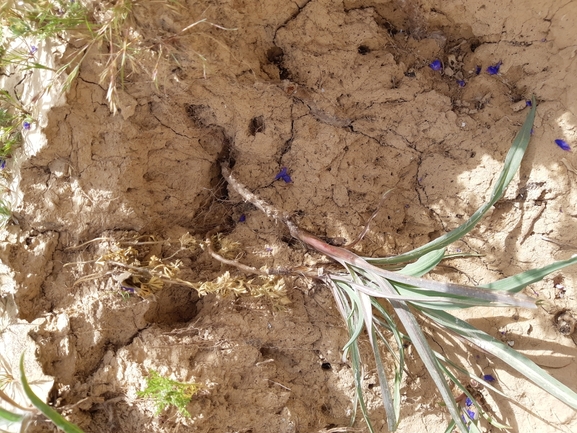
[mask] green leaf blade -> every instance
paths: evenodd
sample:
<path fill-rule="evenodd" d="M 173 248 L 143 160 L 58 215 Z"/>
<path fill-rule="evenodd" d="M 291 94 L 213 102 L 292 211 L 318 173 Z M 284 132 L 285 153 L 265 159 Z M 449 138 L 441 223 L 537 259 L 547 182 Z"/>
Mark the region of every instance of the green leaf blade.
<path fill-rule="evenodd" d="M 488 334 L 445 312 L 429 310 L 422 310 L 423 313 L 442 326 L 462 336 L 484 350 L 505 362 L 538 386 L 567 405 L 577 410 L 577 393 L 572 390 L 551 376 L 544 370 L 532 361 L 502 342 L 492 337 Z"/>
<path fill-rule="evenodd" d="M 78 426 L 67 420 L 55 410 L 42 401 L 32 390 L 25 375 L 24 364 L 24 352 L 20 359 L 20 377 L 23 389 L 25 394 L 34 406 L 38 409 L 55 424 L 55 425 L 66 433 L 85 433 Z"/>
<path fill-rule="evenodd" d="M 440 237 L 428 243 L 409 252 L 392 257 L 384 258 L 365 258 L 369 263 L 380 265 L 389 265 L 412 261 L 431 251 L 445 247 L 454 242 L 460 239 L 472 230 L 485 214 L 502 196 L 519 167 L 530 140 L 531 132 L 535 118 L 537 105 L 534 95 L 532 98 L 532 107 L 525 120 L 523 125 L 517 134 L 509 151 L 505 159 L 504 166 L 495 184 L 489 201 L 482 206 L 462 225 Z"/>

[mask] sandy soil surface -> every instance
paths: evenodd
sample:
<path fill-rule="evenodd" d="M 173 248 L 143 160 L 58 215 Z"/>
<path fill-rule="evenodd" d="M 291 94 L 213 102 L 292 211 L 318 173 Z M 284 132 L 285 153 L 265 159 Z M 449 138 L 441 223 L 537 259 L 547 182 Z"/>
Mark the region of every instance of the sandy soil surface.
<path fill-rule="evenodd" d="M 535 94 L 539 102 L 533 138 L 520 171 L 503 200 L 455 250 L 480 253 L 484 256 L 452 261 L 432 277 L 476 285 L 572 256 L 576 249 L 577 159 L 554 144 L 558 137 L 577 147 L 576 0 L 472 0 L 468 1 L 414 0 L 225 0 L 217 2 L 187 1 L 178 14 L 147 1 L 135 8 L 138 23 L 146 37 L 162 39 L 171 54 L 161 65 L 156 86 L 145 72 L 132 74 L 120 94 L 119 114 L 111 115 L 99 77 L 102 53 L 91 52 L 64 103 L 50 110 L 44 130 L 46 143 L 32 143 L 33 130 L 20 152 L 19 203 L 13 212 L 18 223 L 8 226 L 0 250 L 6 303 L 13 293 L 14 322 L 30 340 L 43 373 L 55 379 L 48 399 L 87 432 L 301 432 L 346 431 L 353 409 L 354 390 L 350 365 L 340 357 L 348 335 L 328 289 L 306 278 L 286 278 L 289 306 L 282 308 L 270 298 L 201 296 L 192 288 L 176 284 L 151 293 L 142 287 L 129 297 L 120 287 L 118 274 L 96 263 L 118 240 L 173 241 L 135 246 L 139 260 L 171 256 L 182 261 L 182 278 L 192 282 L 210 281 L 234 269 L 220 264 L 199 247 L 178 251 L 178 239 L 187 233 L 199 239 L 218 229 L 243 252 L 240 261 L 251 266 L 326 266 L 328 262 L 291 239 L 287 231 L 228 189 L 220 173 L 219 159 L 232 157 L 235 175 L 255 193 L 296 217 L 303 228 L 325 239 L 352 242 L 379 205 L 383 192 L 393 189 L 356 251 L 365 256 L 394 255 L 424 244 L 460 224 L 486 200 L 514 136 L 528 112 L 524 102 Z M 529 311 L 509 308 L 467 310 L 461 316 L 490 334 L 502 338 L 577 392 L 576 337 L 554 323 L 558 311 L 576 312 L 577 269 L 570 268 L 528 288 L 527 293 L 548 301 L 547 307 Z M 485 393 L 489 410 L 518 432 L 577 432 L 577 413 L 479 350 L 466 350 L 430 329 L 435 344 L 479 374 L 493 374 L 510 401 Z M 449 418 L 423 365 L 414 355 L 409 360 L 399 432 L 444 432 Z M 190 419 L 169 411 L 155 417 L 153 403 L 137 397 L 151 368 L 177 380 L 200 382 L 205 388 L 189 405 Z M 387 432 L 374 369 L 369 366 L 365 378 L 369 408 L 378 431 Z M 234 32 L 202 24 L 180 35 L 181 29 L 203 17 Z M 435 58 L 443 61 L 444 74 L 428 67 Z M 286 166 L 293 182 L 274 179 Z M 47 423 L 37 422 L 34 431 L 54 431 Z M 497 75 L 487 74 L 487 67 L 502 62 Z M 364 421 L 358 418 L 355 431 L 365 431 Z M 543 235 L 564 244 L 545 242 Z"/>

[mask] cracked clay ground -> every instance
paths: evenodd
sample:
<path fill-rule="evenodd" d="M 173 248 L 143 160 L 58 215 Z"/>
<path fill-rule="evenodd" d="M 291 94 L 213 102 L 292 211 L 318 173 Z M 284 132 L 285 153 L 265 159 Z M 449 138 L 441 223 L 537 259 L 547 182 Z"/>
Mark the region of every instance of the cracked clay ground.
<path fill-rule="evenodd" d="M 538 106 L 533 138 L 520 172 L 504 197 L 473 232 L 451 250 L 481 253 L 480 257 L 449 261 L 432 277 L 476 285 L 569 257 L 577 247 L 576 158 L 553 143 L 560 137 L 577 148 L 577 114 L 576 33 L 577 1 L 535 0 L 472 0 L 468 2 L 432 0 L 225 0 L 217 2 L 189 2 L 179 15 L 144 2 L 137 11 L 140 24 L 148 33 L 170 39 L 173 57 L 162 64 L 157 89 L 144 74 L 131 76 L 120 95 L 119 114 L 111 115 L 98 76 L 98 52 L 85 63 L 64 104 L 50 110 L 44 146 L 24 145 L 20 178 L 21 204 L 13 211 L 20 225 L 8 227 L 0 258 L 10 265 L 19 319 L 27 323 L 44 373 L 56 379 L 49 400 L 87 432 L 241 432 L 246 433 L 347 431 L 330 429 L 350 425 L 354 392 L 351 366 L 340 355 L 348 336 L 328 289 L 302 277 L 287 279 L 290 307 L 280 312 L 263 298 L 198 296 L 194 289 L 173 285 L 152 297 L 122 296 L 118 281 L 110 276 L 77 281 L 100 270 L 93 261 L 106 251 L 106 241 L 70 249 L 98 237 L 118 239 L 139 234 L 174 240 L 189 232 L 200 237 L 217 228 L 242 247 L 242 262 L 255 267 L 330 267 L 330 263 L 291 239 L 288 232 L 226 187 L 218 161 L 232 158 L 236 177 L 262 198 L 295 216 L 303 229 L 339 244 L 353 241 L 380 203 L 383 193 L 393 188 L 356 251 L 365 256 L 392 255 L 417 247 L 461 224 L 487 199 L 512 140 L 528 112 L 524 102 L 536 94 Z M 553 321 L 559 311 L 577 312 L 577 269 L 569 268 L 527 289 L 527 293 L 548 301 L 549 308 L 472 310 L 461 314 L 474 325 L 505 340 L 574 390 L 577 369 L 575 336 L 561 334 Z M 498 360 L 429 330 L 434 347 L 460 359 L 478 374 L 490 371 L 511 401 L 486 394 L 488 409 L 517 432 L 577 432 L 576 413 L 503 366 Z M 404 402 L 398 432 L 444 432 L 449 418 L 422 363 L 411 354 L 402 390 Z M 137 397 L 151 368 L 178 380 L 202 382 L 204 390 L 187 406 L 192 418 L 181 418 L 173 410 L 156 417 L 152 403 Z M 200 250 L 179 255 L 187 281 L 209 281 L 233 269 L 222 266 Z M 387 431 L 374 370 L 369 364 L 364 379 L 370 412 L 379 433 Z M 203 17 L 235 32 L 206 26 L 173 38 L 181 29 Z M 175 250 L 151 247 L 140 254 L 169 256 Z M 274 178 L 286 166 L 292 182 Z M 443 62 L 443 73 L 428 66 L 436 58 Z M 38 422 L 33 431 L 55 431 L 47 424 Z M 502 61 L 498 74 L 490 75 L 486 68 Z M 205 71 L 197 53 L 206 57 Z M 354 426 L 365 432 L 361 418 Z"/>

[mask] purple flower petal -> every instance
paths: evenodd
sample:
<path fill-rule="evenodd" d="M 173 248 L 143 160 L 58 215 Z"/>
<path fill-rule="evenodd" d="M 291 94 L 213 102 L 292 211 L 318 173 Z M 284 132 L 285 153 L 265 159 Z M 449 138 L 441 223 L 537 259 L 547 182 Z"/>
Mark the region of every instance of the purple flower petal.
<path fill-rule="evenodd" d="M 571 151 L 571 148 L 569 144 L 564 140 L 560 139 L 556 139 L 555 142 L 561 149 L 567 151 Z"/>
<path fill-rule="evenodd" d="M 483 376 L 483 379 L 488 382 L 492 382 L 496 380 L 492 375 L 488 374 L 487 374 Z"/>
<path fill-rule="evenodd" d="M 23 128 L 26 130 L 30 130 L 31 126 L 31 123 L 26 121 L 24 122 L 23 123 Z"/>
<path fill-rule="evenodd" d="M 464 80 L 458 80 L 457 83 L 458 83 L 460 87 L 465 87 L 466 83 Z"/>
<path fill-rule="evenodd" d="M 488 73 L 491 75 L 495 75 L 499 73 L 500 65 L 501 67 L 502 63 L 500 60 L 497 64 L 489 66 L 487 69 L 487 73 Z"/>
<path fill-rule="evenodd" d="M 477 65 L 475 69 L 475 74 L 478 75 L 480 74 L 481 70 L 482 69 L 480 65 Z"/>
<path fill-rule="evenodd" d="M 30 55 L 34 55 L 37 51 L 38 50 L 36 46 L 32 45 L 30 49 Z"/>
<path fill-rule="evenodd" d="M 287 174 L 287 167 L 282 167 L 280 172 L 275 176 L 275 180 L 279 180 L 280 179 Z"/>
<path fill-rule="evenodd" d="M 245 222 L 246 220 L 246 215 L 244 214 L 242 214 L 239 219 L 239 222 Z"/>
<path fill-rule="evenodd" d="M 528 107 L 532 107 L 532 101 L 530 100 L 526 100 L 526 106 Z"/>
<path fill-rule="evenodd" d="M 468 416 L 471 420 L 475 420 L 476 414 L 474 411 L 467 409 L 466 411 Z"/>
<path fill-rule="evenodd" d="M 435 71 L 440 71 L 442 68 L 442 64 L 440 60 L 439 59 L 435 59 L 434 61 L 429 64 L 429 67 Z"/>
<path fill-rule="evenodd" d="M 275 176 L 275 180 L 277 180 L 282 179 L 285 183 L 289 183 L 293 181 L 288 173 L 288 171 L 287 167 L 282 167 L 281 171 Z"/>
<path fill-rule="evenodd" d="M 466 406 L 471 406 L 472 404 L 472 402 L 470 398 L 468 396 L 465 401 Z"/>
<path fill-rule="evenodd" d="M 0 169 L 4 169 L 6 165 L 6 160 L 4 159 L 0 159 Z"/>

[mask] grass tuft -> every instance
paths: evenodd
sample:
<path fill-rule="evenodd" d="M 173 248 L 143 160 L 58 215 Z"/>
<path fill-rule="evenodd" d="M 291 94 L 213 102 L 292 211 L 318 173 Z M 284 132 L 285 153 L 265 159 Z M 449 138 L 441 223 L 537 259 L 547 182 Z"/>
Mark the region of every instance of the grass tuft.
<path fill-rule="evenodd" d="M 395 431 L 400 421 L 401 389 L 402 379 L 405 372 L 405 348 L 409 344 L 413 346 L 435 384 L 451 417 L 447 432 L 457 428 L 461 433 L 480 432 L 481 419 L 497 428 L 508 428 L 484 409 L 481 399 L 470 387 L 471 382 L 502 394 L 482 377 L 477 377 L 462 366 L 432 349 L 422 324 L 433 326 L 442 332 L 455 335 L 460 339 L 500 359 L 516 371 L 568 406 L 577 409 L 577 394 L 534 363 L 507 345 L 449 313 L 452 309 L 510 306 L 536 309 L 536 300 L 520 292 L 529 284 L 539 281 L 551 272 L 577 263 L 577 256 L 538 269 L 534 269 L 484 286 L 475 287 L 421 278 L 436 267 L 445 256 L 446 247 L 469 233 L 486 213 L 503 195 L 508 185 L 518 170 L 529 142 L 537 104 L 533 97 L 532 108 L 513 142 L 489 200 L 461 226 L 431 242 L 412 251 L 388 258 L 363 258 L 346 249 L 330 245 L 311 234 L 299 229 L 290 216 L 274 208 L 249 191 L 233 177 L 225 162 L 222 166 L 223 175 L 233 189 L 267 215 L 287 225 L 293 237 L 342 265 L 343 271 L 318 274 L 331 289 L 338 308 L 347 326 L 350 338 L 344 348 L 344 353 L 350 358 L 353 369 L 357 401 L 369 430 L 374 432 L 366 403 L 363 388 L 364 366 L 359 341 L 361 335 L 366 334 L 370 343 L 380 385 L 381 398 L 386 412 L 389 431 Z M 384 346 L 394 359 L 393 372 L 389 377 L 381 352 Z M 388 271 L 380 266 L 397 265 L 407 263 L 399 272 Z M 459 396 L 453 395 L 453 387 L 459 391 Z"/>

